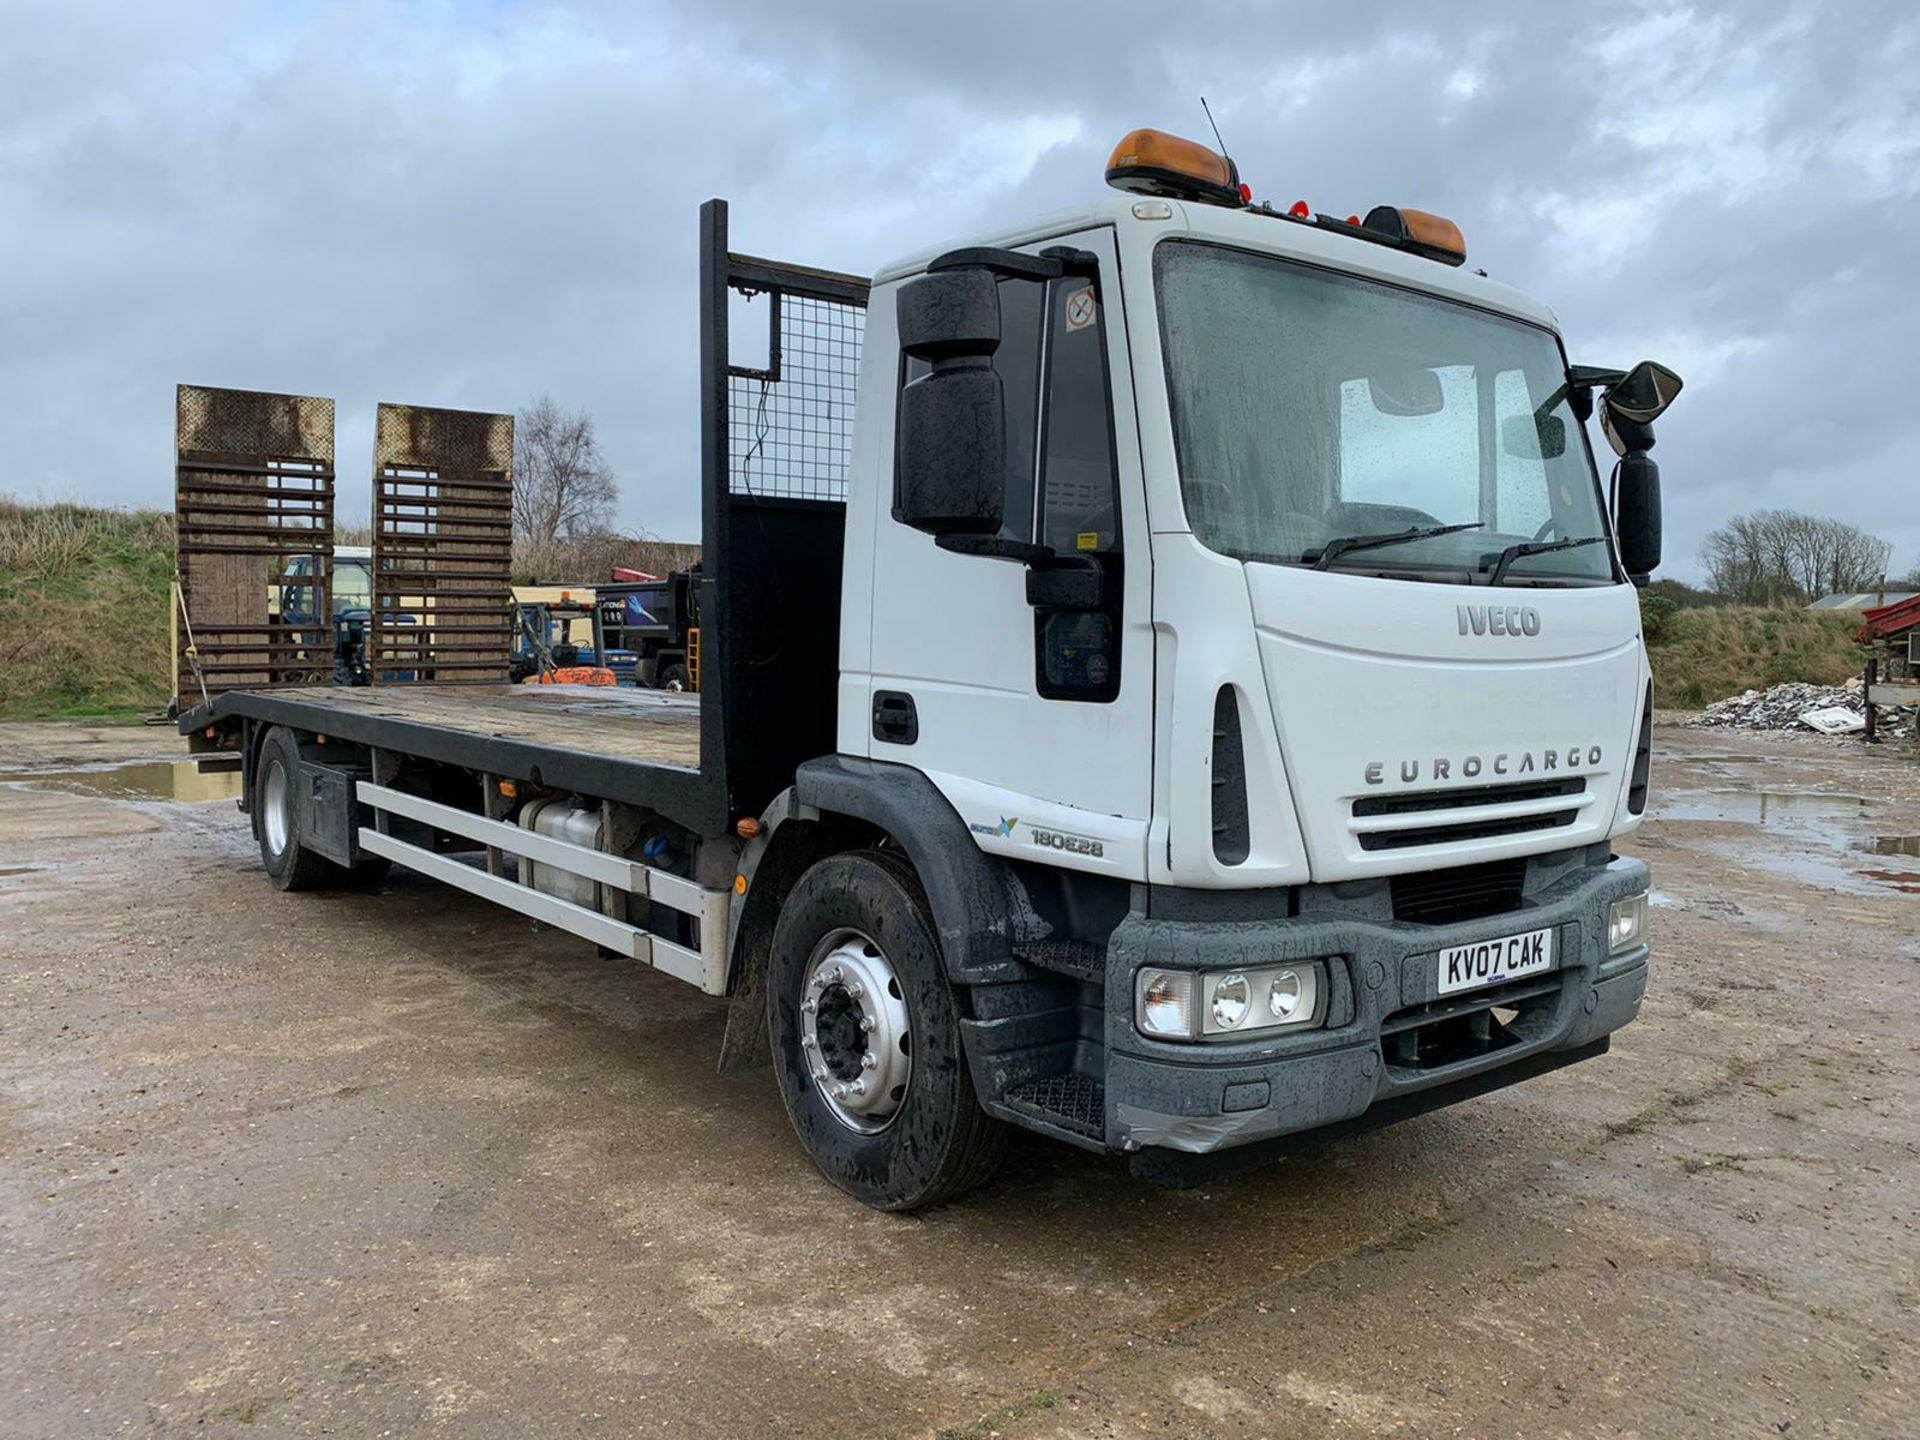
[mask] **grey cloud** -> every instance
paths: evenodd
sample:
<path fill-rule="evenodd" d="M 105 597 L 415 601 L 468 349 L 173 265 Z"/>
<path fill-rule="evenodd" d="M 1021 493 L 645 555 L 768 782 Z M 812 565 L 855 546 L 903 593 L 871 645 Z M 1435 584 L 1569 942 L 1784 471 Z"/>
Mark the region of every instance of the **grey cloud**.
<path fill-rule="evenodd" d="M 1905 357 L 1920 311 L 1910 268 L 1920 141 L 1920 29 L 1905 6 L 1490 6 L 1142 5 L 796 6 L 744 0 L 724 8 L 517 4 L 413 10 L 370 4 L 192 6 L 178 15 L 32 0 L 18 4 L 0 71 L 0 423 L 9 463 L 0 488 L 164 505 L 172 383 L 181 379 L 332 393 L 342 402 L 341 469 L 362 505 L 373 402 L 383 398 L 511 409 L 543 390 L 593 409 L 626 489 L 622 518 L 668 536 L 694 534 L 692 207 L 709 193 L 732 198 L 737 247 L 852 270 L 1096 194 L 1105 153 L 1124 130 L 1146 123 L 1205 136 L 1196 96 L 1207 94 L 1245 174 L 1262 196 L 1345 213 L 1390 199 L 1458 217 L 1477 263 L 1556 307 L 1576 359 L 1668 358 L 1691 381 L 1660 442 L 1669 498 L 1670 572 L 1691 576 L 1698 539 L 1723 516 L 1765 502 L 1842 515 L 1896 540 L 1896 565 L 1920 563 L 1920 517 L 1907 495 L 1920 440 Z"/>

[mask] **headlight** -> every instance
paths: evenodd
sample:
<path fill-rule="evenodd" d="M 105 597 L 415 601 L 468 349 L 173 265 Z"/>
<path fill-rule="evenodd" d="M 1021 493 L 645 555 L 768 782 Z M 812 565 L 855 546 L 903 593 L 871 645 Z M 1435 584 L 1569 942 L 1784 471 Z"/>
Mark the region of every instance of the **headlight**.
<path fill-rule="evenodd" d="M 1290 968 L 1277 973 L 1268 988 L 1268 1000 L 1269 1012 L 1273 1019 L 1284 1022 L 1292 1018 L 1298 1011 L 1304 990 L 1298 971 Z"/>
<path fill-rule="evenodd" d="M 1648 898 L 1646 891 L 1614 901 L 1610 907 L 1608 917 L 1608 955 L 1619 955 L 1645 944 Z"/>
<path fill-rule="evenodd" d="M 1248 1016 L 1251 991 L 1246 975 L 1235 973 L 1223 977 L 1215 981 L 1212 988 L 1211 1016 L 1212 1028 L 1220 1030 L 1236 1029 Z"/>
<path fill-rule="evenodd" d="M 1136 980 L 1136 1025 L 1149 1038 L 1176 1040 L 1220 1039 L 1290 1028 L 1306 1028 L 1323 1023 L 1326 1009 L 1325 963 L 1318 960 L 1235 971 L 1195 972 L 1142 968 Z"/>

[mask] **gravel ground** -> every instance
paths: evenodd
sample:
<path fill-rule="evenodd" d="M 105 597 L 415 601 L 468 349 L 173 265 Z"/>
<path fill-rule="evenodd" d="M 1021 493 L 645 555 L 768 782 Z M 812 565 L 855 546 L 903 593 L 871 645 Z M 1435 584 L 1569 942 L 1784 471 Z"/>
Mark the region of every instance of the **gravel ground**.
<path fill-rule="evenodd" d="M 716 1075 L 722 1004 L 404 874 L 373 895 L 278 896 L 230 803 L 158 801 L 160 769 L 102 799 L 71 782 L 0 782 L 0 1435 L 817 1436 L 1920 1436 L 1920 1026 L 1911 1000 L 1920 952 L 1920 772 L 1909 750 L 1668 729 L 1659 734 L 1656 817 L 1631 845 L 1656 871 L 1655 977 L 1644 1015 L 1603 1059 L 1204 1191 L 1157 1192 L 1101 1158 L 1023 1141 L 998 1181 L 965 1203 L 907 1220 L 867 1212 L 818 1181 L 792 1141 L 768 1074 Z M 0 772 L 178 755 L 163 730 L 0 726 Z"/>

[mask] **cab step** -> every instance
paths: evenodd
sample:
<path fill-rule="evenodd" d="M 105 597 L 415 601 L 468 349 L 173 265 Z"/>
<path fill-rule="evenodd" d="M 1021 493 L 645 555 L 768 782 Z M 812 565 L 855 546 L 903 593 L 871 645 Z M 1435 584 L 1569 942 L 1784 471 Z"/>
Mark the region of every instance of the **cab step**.
<path fill-rule="evenodd" d="M 1097 983 L 1104 979 L 1106 971 L 1106 947 L 1098 942 L 1074 939 L 1045 939 L 1016 944 L 1014 950 L 1015 956 L 1037 967 L 1085 981 Z"/>
<path fill-rule="evenodd" d="M 1003 1101 L 1009 1109 L 1047 1124 L 1095 1140 L 1103 1140 L 1105 1132 L 1104 1086 L 1100 1079 L 1078 1072 L 1069 1073 L 1028 1082 L 1007 1092 Z"/>

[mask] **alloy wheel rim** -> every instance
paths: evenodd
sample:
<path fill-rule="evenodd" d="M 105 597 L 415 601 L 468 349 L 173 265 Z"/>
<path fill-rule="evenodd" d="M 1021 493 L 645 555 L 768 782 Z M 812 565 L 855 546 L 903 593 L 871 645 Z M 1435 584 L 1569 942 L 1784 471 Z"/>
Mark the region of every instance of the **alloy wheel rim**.
<path fill-rule="evenodd" d="M 285 768 L 277 758 L 269 762 L 263 785 L 262 810 L 262 824 L 269 850 L 276 856 L 283 854 L 287 848 L 290 835 L 289 790 Z"/>
<path fill-rule="evenodd" d="M 812 1082 L 835 1121 L 858 1134 L 876 1134 L 890 1126 L 901 1110 L 912 1075 L 911 1019 L 899 977 L 887 956 L 871 938 L 858 930 L 838 929 L 825 936 L 815 948 L 801 982 L 801 1050 Z"/>

